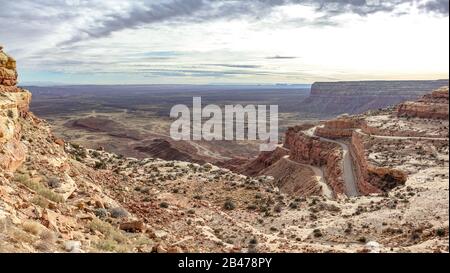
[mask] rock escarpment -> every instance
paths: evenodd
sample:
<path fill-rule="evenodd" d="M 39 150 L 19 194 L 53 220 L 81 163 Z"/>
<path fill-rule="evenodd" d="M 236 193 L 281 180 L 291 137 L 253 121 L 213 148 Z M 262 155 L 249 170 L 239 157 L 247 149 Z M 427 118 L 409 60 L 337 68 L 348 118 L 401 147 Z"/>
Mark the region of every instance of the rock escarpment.
<path fill-rule="evenodd" d="M 323 168 L 324 176 L 328 184 L 332 189 L 335 194 L 344 194 L 344 184 L 342 176 L 342 164 L 343 154 L 338 144 L 322 141 L 319 138 L 307 136 L 303 131 L 296 127 L 292 127 L 287 130 L 285 137 L 284 147 L 290 150 L 290 157 L 293 161 L 318 167 Z"/>
<path fill-rule="evenodd" d="M 423 96 L 420 100 L 412 102 L 411 101 L 403 103 L 398 106 L 397 111 L 398 116 L 405 117 L 414 117 L 434 119 L 448 119 L 449 113 L 449 96 L 448 87 L 444 87 L 434 91 L 430 94 Z"/>
<path fill-rule="evenodd" d="M 310 168 L 303 166 L 301 166 L 295 162 L 290 160 L 286 158 L 282 158 L 263 170 L 261 174 L 274 177 L 273 184 L 279 188 L 281 192 L 285 192 L 292 196 L 318 196 L 322 195 L 322 190 L 319 184 L 317 183 L 314 172 Z"/>
<path fill-rule="evenodd" d="M 360 127 L 363 122 L 362 120 L 356 118 L 352 118 L 345 116 L 347 117 L 342 117 L 324 122 L 323 126 L 317 127 L 315 131 L 315 135 L 326 138 L 332 139 L 336 139 L 347 138 L 352 137 L 353 132 L 355 129 Z"/>
<path fill-rule="evenodd" d="M 27 114 L 31 97 L 31 93 L 15 86 L 17 82 L 17 73 L 15 69 L 15 60 L 2 51 L 1 46 L 0 47 L 0 144 L 3 148 L 3 152 L 0 155 L 0 168 L 9 173 L 13 172 L 22 164 L 25 159 L 26 153 L 26 146 L 20 142 L 22 134 L 22 126 L 19 121 L 19 119 Z"/>
<path fill-rule="evenodd" d="M 438 80 L 434 81 L 360 81 L 338 82 L 317 82 L 312 85 L 310 97 L 300 102 L 299 111 L 313 113 L 319 116 L 328 117 L 345 113 L 352 114 L 358 114 L 373 109 L 382 108 L 400 103 L 407 100 L 414 100 L 434 89 L 448 85 L 448 80 Z"/>
<path fill-rule="evenodd" d="M 3 50 L 2 46 L 0 44 L 0 85 L 5 86 L 15 86 L 17 83 L 17 77 L 18 75 L 16 69 L 16 61 L 11 57 L 4 53 Z"/>
<path fill-rule="evenodd" d="M 365 147 L 366 140 L 364 135 L 354 130 L 351 140 L 352 160 L 354 165 L 357 184 L 360 193 L 367 195 L 368 194 L 387 192 L 400 185 L 404 185 L 407 179 L 407 175 L 402 171 L 397 169 L 385 167 L 378 167 L 369 163 L 367 159 L 367 147 Z"/>

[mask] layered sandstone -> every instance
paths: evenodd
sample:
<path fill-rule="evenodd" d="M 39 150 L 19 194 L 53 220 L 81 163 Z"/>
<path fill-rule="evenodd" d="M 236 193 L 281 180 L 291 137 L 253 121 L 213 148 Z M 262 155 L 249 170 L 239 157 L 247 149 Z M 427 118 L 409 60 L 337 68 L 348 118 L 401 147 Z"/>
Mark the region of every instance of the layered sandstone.
<path fill-rule="evenodd" d="M 374 166 L 368 163 L 367 158 L 367 149 L 364 144 L 365 143 L 364 138 L 366 136 L 354 130 L 351 140 L 352 161 L 354 165 L 356 178 L 358 184 L 358 188 L 361 194 L 368 195 L 368 194 L 386 192 L 400 185 L 404 185 L 407 179 L 407 175 L 403 172 L 399 170 L 391 168 Z"/>
<path fill-rule="evenodd" d="M 0 46 L 0 145 L 3 151 L 0 155 L 0 169 L 2 169 L 6 172 L 12 172 L 18 168 L 26 158 L 26 147 L 20 142 L 22 126 L 19 121 L 20 117 L 25 116 L 28 110 L 31 98 L 31 93 L 15 86 L 17 82 L 17 76 L 15 60 L 4 53 Z"/>
<path fill-rule="evenodd" d="M 17 79 L 16 62 L 14 59 L 2 51 L 2 46 L 0 46 L 0 85 L 7 86 L 15 86 L 17 83 Z"/>
<path fill-rule="evenodd" d="M 415 101 L 411 101 L 405 102 L 399 105 L 397 109 L 397 115 L 401 117 L 413 117 L 433 119 L 448 119 L 449 115 L 449 91 L 448 87 L 444 87 L 434 91 L 428 95 L 423 96 L 421 100 Z"/>
<path fill-rule="evenodd" d="M 299 111 L 311 113 L 315 113 L 319 116 L 327 117 L 338 115 L 343 113 L 354 114 L 362 113 L 369 110 L 395 105 L 404 101 L 417 99 L 432 90 L 448 85 L 448 80 L 438 80 L 434 81 L 359 81 L 337 82 L 317 82 L 312 85 L 310 97 L 301 102 L 299 106 Z"/>
<path fill-rule="evenodd" d="M 322 191 L 321 187 L 318 183 L 314 173 L 312 169 L 306 166 L 299 165 L 299 164 L 286 158 L 282 158 L 263 170 L 261 174 L 274 177 L 273 184 L 279 188 L 281 192 L 286 193 L 292 196 L 318 196 L 322 195 Z"/>
<path fill-rule="evenodd" d="M 317 127 L 315 131 L 315 135 L 326 138 L 333 139 L 348 138 L 352 136 L 353 131 L 357 128 L 361 126 L 361 120 L 348 117 L 342 117 L 335 119 L 324 122 L 323 126 Z"/>
<path fill-rule="evenodd" d="M 344 183 L 342 176 L 342 164 L 343 154 L 338 144 L 321 141 L 319 138 L 307 136 L 301 131 L 294 127 L 295 128 L 290 128 L 286 131 L 284 146 L 289 149 L 290 153 L 289 154 L 291 160 L 301 163 L 323 168 L 325 178 L 328 184 L 336 194 L 342 194 L 345 192 Z"/>
<path fill-rule="evenodd" d="M 255 159 L 241 166 L 240 172 L 251 176 L 255 176 L 263 173 L 262 171 L 276 163 L 285 156 L 289 154 L 289 151 L 281 147 L 277 147 L 274 151 L 261 152 L 259 156 Z"/>

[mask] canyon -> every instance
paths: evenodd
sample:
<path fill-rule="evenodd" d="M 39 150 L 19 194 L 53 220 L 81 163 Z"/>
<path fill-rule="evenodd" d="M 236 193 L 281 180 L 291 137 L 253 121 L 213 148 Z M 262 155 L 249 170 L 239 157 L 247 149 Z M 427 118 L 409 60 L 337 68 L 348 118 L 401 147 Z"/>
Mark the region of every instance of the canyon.
<path fill-rule="evenodd" d="M 386 192 L 407 182 L 408 173 L 401 164 L 386 166 L 373 163 L 373 157 L 377 158 L 377 153 L 390 152 L 392 142 L 424 142 L 440 149 L 448 145 L 448 120 L 449 110 L 448 87 L 442 87 L 417 100 L 402 103 L 395 107 L 368 112 L 360 115 L 350 116 L 346 115 L 314 125 L 310 124 L 292 127 L 287 130 L 284 139 L 284 143 L 273 152 L 263 153 L 257 158 L 246 163 L 240 160 L 233 170 L 249 175 L 263 174 L 265 169 L 279 162 L 287 156 L 295 162 L 323 169 L 324 178 L 335 194 L 351 196 L 377 194 Z M 284 176 L 277 180 L 282 184 L 286 183 Z M 377 143 L 377 152 L 372 149 L 373 143 Z M 233 169 L 233 160 L 228 163 Z M 285 192 L 292 193 L 289 189 Z"/>
<path fill-rule="evenodd" d="M 440 87 L 416 101 L 354 115 L 343 115 L 333 119 L 289 126 L 282 141 L 274 151 L 261 153 L 255 158 L 236 157 L 229 160 L 224 159 L 217 164 L 160 159 L 156 157 L 135 158 L 112 153 L 107 147 L 89 148 L 60 138 L 53 133 L 50 124 L 30 112 L 31 92 L 17 86 L 17 74 L 14 59 L 0 50 L 0 252 L 72 252 L 149 252 L 158 253 L 221 252 L 229 253 L 280 252 L 449 252 L 449 198 L 448 87 Z M 99 135 L 115 124 L 86 118 L 75 124 Z M 165 145 L 170 152 L 171 146 L 159 137 L 155 145 Z M 129 140 L 131 135 L 121 133 L 120 138 Z"/>

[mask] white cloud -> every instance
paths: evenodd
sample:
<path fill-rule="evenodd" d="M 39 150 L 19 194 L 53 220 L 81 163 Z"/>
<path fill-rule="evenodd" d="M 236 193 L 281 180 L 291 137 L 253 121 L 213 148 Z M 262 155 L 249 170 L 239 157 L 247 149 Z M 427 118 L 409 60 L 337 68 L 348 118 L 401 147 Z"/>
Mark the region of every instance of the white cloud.
<path fill-rule="evenodd" d="M 448 78 L 449 25 L 448 18 L 448 1 L 435 0 L 425 1 L 357 1 L 343 0 L 325 1 L 263 0 L 243 1 L 182 0 L 146 1 L 93 0 L 43 1 L 16 0 L 6 2 L 0 11 L 0 24 L 13 25 L 14 29 L 0 28 L 0 42 L 18 59 L 19 67 L 27 72 L 33 71 L 58 72 L 69 75 L 62 79 L 68 81 L 79 80 L 84 75 L 94 83 L 152 83 L 247 82 L 258 83 L 281 82 L 312 82 L 318 80 L 397 79 Z M 122 77 L 110 77 L 111 73 L 121 73 Z"/>

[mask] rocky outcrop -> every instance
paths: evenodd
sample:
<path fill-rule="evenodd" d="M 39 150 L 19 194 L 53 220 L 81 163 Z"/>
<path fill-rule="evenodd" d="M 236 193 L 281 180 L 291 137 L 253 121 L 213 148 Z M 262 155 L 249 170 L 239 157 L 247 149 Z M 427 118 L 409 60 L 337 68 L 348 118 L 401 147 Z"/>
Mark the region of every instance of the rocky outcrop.
<path fill-rule="evenodd" d="M 27 114 L 31 98 L 31 93 L 15 86 L 17 82 L 17 73 L 15 69 L 15 60 L 4 53 L 0 46 L 0 147 L 2 151 L 0 154 L 0 168 L 6 172 L 13 172 L 20 166 L 25 159 L 26 153 L 26 147 L 20 141 L 22 128 L 19 119 Z"/>
<path fill-rule="evenodd" d="M 286 193 L 292 196 L 318 196 L 322 195 L 322 187 L 318 184 L 314 172 L 310 168 L 306 166 L 302 166 L 296 163 L 285 158 L 282 158 L 269 167 L 265 168 L 261 174 L 270 176 L 274 177 L 273 184 L 279 188 L 281 192 Z"/>
<path fill-rule="evenodd" d="M 173 146 L 171 142 L 165 139 L 153 139 L 151 142 L 144 146 L 140 145 L 132 148 L 135 150 L 146 155 L 151 157 L 155 157 L 167 160 L 173 160 L 186 161 L 205 164 L 205 161 L 196 159 L 189 154 L 180 150 Z"/>
<path fill-rule="evenodd" d="M 430 94 L 423 96 L 421 100 L 415 101 L 411 101 L 405 102 L 399 105 L 397 109 L 397 115 L 400 117 L 413 117 L 433 119 L 449 119 L 449 91 L 448 87 L 444 87 L 434 91 Z"/>
<path fill-rule="evenodd" d="M 299 128 L 293 128 L 289 128 L 286 133 L 285 142 L 284 146 L 290 150 L 290 159 L 297 162 L 324 168 L 324 175 L 328 184 L 336 194 L 342 194 L 345 192 L 344 187 L 344 182 L 342 176 L 342 152 L 338 144 L 322 141 L 318 138 L 306 136 L 302 131 L 298 131 Z"/>
<path fill-rule="evenodd" d="M 7 86 L 15 86 L 17 83 L 17 79 L 16 62 L 14 59 L 2 51 L 2 47 L 0 44 L 0 85 Z"/>
<path fill-rule="evenodd" d="M 347 117 L 342 117 L 336 119 L 324 122 L 323 126 L 316 128 L 315 135 L 326 138 L 333 139 L 348 138 L 352 136 L 352 132 L 357 128 L 361 126 L 361 120 Z"/>
<path fill-rule="evenodd" d="M 407 179 L 407 175 L 402 171 L 390 168 L 373 166 L 368 163 L 367 159 L 366 150 L 367 150 L 364 144 L 364 135 L 354 131 L 351 141 L 352 160 L 355 167 L 355 172 L 358 188 L 361 194 L 366 195 L 374 193 L 379 193 L 388 191 L 400 185 L 404 185 Z"/>
<path fill-rule="evenodd" d="M 414 100 L 432 90 L 448 85 L 448 80 L 439 80 L 435 81 L 362 81 L 340 82 L 317 82 L 312 85 L 310 97 L 300 102 L 299 110 L 304 112 L 313 113 L 322 117 L 328 117 L 338 115 L 343 113 L 354 114 L 362 113 L 369 110 L 382 108 L 400 103 L 409 100 Z"/>
<path fill-rule="evenodd" d="M 261 174 L 262 171 L 276 163 L 285 156 L 289 154 L 289 151 L 281 147 L 277 147 L 274 151 L 261 152 L 259 156 L 255 159 L 242 166 L 239 172 L 251 176 L 255 176 Z"/>

